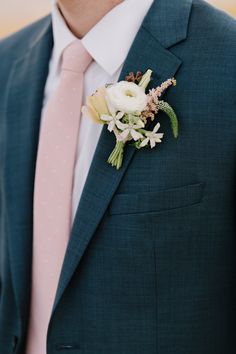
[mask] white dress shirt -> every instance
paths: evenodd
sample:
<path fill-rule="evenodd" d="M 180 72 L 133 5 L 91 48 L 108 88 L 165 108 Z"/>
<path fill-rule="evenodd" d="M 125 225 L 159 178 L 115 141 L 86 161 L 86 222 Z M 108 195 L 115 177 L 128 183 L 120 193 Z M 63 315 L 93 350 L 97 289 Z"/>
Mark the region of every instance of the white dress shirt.
<path fill-rule="evenodd" d="M 103 86 L 108 83 L 113 83 L 117 82 L 125 60 L 136 35 L 142 23 L 144 18 L 152 4 L 153 0 L 126 0 L 115 7 L 107 14 L 85 35 L 81 41 L 94 60 L 85 73 L 84 84 L 84 103 L 87 97 L 95 92 L 97 88 Z M 83 189 L 100 135 L 102 129 L 102 125 L 96 124 L 87 117 L 82 115 L 80 123 L 76 161 L 75 165 L 73 194 L 72 203 L 72 212 L 73 220 L 80 200 Z M 54 46 L 49 67 L 49 73 L 45 88 L 43 107 L 46 103 L 53 92 L 58 82 L 61 56 L 65 48 L 74 40 L 78 40 L 68 28 L 54 0 L 53 2 L 52 15 Z"/>

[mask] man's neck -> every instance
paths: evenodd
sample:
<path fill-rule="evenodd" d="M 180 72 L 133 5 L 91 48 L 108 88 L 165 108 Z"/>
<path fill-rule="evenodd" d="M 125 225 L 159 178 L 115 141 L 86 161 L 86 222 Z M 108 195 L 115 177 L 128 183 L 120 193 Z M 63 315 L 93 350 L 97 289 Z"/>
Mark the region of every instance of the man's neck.
<path fill-rule="evenodd" d="M 122 0 L 68 0 L 58 0 L 58 6 L 68 26 L 75 36 L 79 38 L 83 38 L 89 30 L 93 27 L 113 8 L 124 1 Z"/>

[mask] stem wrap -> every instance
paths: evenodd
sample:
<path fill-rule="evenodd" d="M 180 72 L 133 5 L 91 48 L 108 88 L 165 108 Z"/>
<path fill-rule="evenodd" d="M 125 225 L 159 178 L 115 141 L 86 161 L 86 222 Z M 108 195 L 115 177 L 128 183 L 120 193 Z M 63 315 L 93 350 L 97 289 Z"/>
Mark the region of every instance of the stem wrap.
<path fill-rule="evenodd" d="M 110 164 L 118 170 L 121 168 L 123 160 L 124 150 L 124 146 L 125 146 L 124 142 L 117 141 L 116 144 L 116 145 L 109 157 L 108 162 Z"/>

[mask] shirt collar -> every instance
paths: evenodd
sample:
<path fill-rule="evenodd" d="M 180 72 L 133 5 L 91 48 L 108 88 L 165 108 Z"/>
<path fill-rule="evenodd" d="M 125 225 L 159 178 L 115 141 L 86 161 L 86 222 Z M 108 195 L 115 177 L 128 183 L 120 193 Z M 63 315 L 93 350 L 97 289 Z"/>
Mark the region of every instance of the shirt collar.
<path fill-rule="evenodd" d="M 154 0 L 144 0 L 140 1 L 134 0 L 125 0 L 114 8 L 107 14 L 85 35 L 81 41 L 86 49 L 97 63 L 111 76 L 121 67 L 125 60 L 136 35 L 144 19 Z M 56 4 L 56 1 L 54 1 L 52 12 L 52 16 L 54 43 L 54 57 L 57 63 L 58 64 L 63 51 L 70 43 L 77 39 L 67 26 Z"/>

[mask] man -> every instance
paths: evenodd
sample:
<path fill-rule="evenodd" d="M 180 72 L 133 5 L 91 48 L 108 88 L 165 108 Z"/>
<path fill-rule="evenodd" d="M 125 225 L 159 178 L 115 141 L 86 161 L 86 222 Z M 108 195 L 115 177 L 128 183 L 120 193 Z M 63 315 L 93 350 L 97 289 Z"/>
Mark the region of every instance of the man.
<path fill-rule="evenodd" d="M 61 0 L 53 6 L 52 17 L 47 17 L 0 42 L 0 81 L 1 85 L 0 114 L 0 354 L 37 354 L 72 353 L 91 354 L 235 354 L 236 309 L 235 292 L 236 257 L 234 208 L 235 204 L 236 98 L 236 21 L 201 0 L 99 0 Z M 114 144 L 113 134 L 79 113 L 86 97 L 105 84 L 124 79 L 128 73 L 153 69 L 153 79 L 148 88 L 156 87 L 168 78 L 176 77 L 177 86 L 166 92 L 165 98 L 175 109 L 179 118 L 180 134 L 177 140 L 172 138 L 169 126 L 164 115 L 158 114 L 164 138 L 158 148 L 137 150 L 131 145 L 127 146 L 122 167 L 118 172 L 106 162 Z"/>

